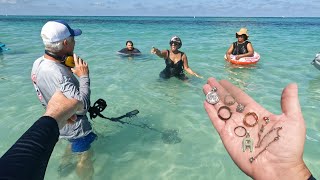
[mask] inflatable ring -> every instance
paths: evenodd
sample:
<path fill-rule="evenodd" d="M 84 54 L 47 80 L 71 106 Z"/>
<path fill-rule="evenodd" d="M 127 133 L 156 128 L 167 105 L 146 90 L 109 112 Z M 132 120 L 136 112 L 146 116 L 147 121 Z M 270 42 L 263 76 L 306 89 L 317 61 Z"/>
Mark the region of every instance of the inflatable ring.
<path fill-rule="evenodd" d="M 235 55 L 231 55 L 231 60 L 229 61 L 226 56 L 225 54 L 224 58 L 225 60 L 233 64 L 244 65 L 255 64 L 260 60 L 260 56 L 259 53 L 255 52 L 254 51 L 254 56 L 250 57 L 247 57 L 241 58 L 238 60 L 235 59 Z"/>

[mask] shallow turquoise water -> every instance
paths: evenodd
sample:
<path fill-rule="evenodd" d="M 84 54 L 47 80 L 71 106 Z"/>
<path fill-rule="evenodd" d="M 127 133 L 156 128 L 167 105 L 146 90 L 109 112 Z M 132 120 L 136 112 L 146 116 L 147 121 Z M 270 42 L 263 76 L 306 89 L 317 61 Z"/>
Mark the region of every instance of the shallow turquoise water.
<path fill-rule="evenodd" d="M 2 16 L 0 20 L 0 41 L 12 50 L 0 54 L 0 154 L 4 153 L 29 126 L 44 112 L 36 97 L 30 78 L 30 73 L 33 61 L 44 53 L 40 35 L 41 26 L 49 19 L 65 19 L 75 28 L 82 28 L 83 34 L 76 38 L 76 53 L 89 63 L 90 69 L 92 95 L 91 99 L 92 103 L 99 98 L 105 99 L 109 105 L 103 114 L 114 118 L 136 108 L 141 112 L 136 118 L 124 120 L 133 124 L 123 125 L 97 118 L 92 124 L 100 137 L 93 146 L 94 154 L 95 179 L 146 179 L 248 179 L 230 159 L 203 108 L 203 99 L 202 86 L 208 77 L 213 76 L 219 79 L 227 79 L 239 86 L 270 111 L 277 114 L 281 113 L 280 98 L 282 89 L 290 82 L 297 82 L 299 86 L 299 97 L 307 127 L 307 136 L 304 159 L 315 177 L 320 177 L 320 152 L 319 148 L 320 142 L 320 114 L 318 114 L 320 95 L 320 72 L 309 64 L 319 49 L 320 18 L 204 18 L 170 17 L 72 17 Z M 169 48 L 169 39 L 174 35 L 180 36 L 183 42 L 182 51 L 186 52 L 192 69 L 206 78 L 200 79 L 193 77 L 186 83 L 173 78 L 167 81 L 160 80 L 158 74 L 165 66 L 163 60 L 149 53 L 152 45 L 162 49 Z M 245 26 L 249 29 L 250 39 L 256 51 L 260 53 L 261 59 L 257 65 L 244 68 L 231 66 L 223 60 L 223 55 L 232 42 L 236 40 L 234 36 L 241 26 Z M 47 170 L 46 179 L 78 179 L 73 170 L 62 177 L 56 172 L 67 142 L 61 141 L 57 145 L 51 157 Z M 123 48 L 127 39 L 133 40 L 134 44 L 144 55 L 132 59 L 118 56 L 115 52 Z M 177 133 L 179 138 L 176 144 L 168 144 L 175 133 Z"/>

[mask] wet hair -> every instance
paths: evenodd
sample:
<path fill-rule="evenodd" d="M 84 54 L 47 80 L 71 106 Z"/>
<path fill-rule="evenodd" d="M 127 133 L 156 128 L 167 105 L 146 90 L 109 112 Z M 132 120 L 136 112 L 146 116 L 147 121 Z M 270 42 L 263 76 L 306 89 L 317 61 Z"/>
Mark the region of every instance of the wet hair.
<path fill-rule="evenodd" d="M 129 43 L 131 43 L 133 47 L 133 42 L 131 40 L 127 40 L 129 41 L 126 41 L 126 45 Z"/>

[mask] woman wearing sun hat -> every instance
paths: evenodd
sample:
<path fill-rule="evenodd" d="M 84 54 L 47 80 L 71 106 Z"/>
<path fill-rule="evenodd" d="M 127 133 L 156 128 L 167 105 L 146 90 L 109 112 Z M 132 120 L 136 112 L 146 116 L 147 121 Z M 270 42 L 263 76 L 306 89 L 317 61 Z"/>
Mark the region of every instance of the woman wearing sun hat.
<path fill-rule="evenodd" d="M 182 43 L 181 39 L 177 36 L 173 36 L 170 40 L 169 42 L 170 46 L 170 50 L 164 50 L 160 51 L 160 50 L 154 47 L 151 49 L 151 53 L 156 55 L 165 60 L 166 65 L 165 69 L 158 75 L 162 78 L 167 79 L 171 77 L 176 77 L 179 79 L 183 80 L 187 80 L 189 78 L 184 74 L 184 70 L 190 74 L 200 78 L 202 78 L 203 77 L 199 75 L 190 68 L 188 64 L 188 60 L 186 54 L 183 52 L 178 50 L 182 47 Z"/>
<path fill-rule="evenodd" d="M 231 45 L 227 51 L 226 53 L 226 57 L 229 62 L 231 59 L 231 55 L 234 55 L 236 60 L 238 60 L 241 58 L 248 57 L 252 57 L 254 54 L 254 50 L 250 41 L 248 41 L 248 36 L 249 38 L 248 31 L 246 28 L 242 28 L 237 32 L 236 33 L 236 37 L 238 40 L 232 44 Z"/>

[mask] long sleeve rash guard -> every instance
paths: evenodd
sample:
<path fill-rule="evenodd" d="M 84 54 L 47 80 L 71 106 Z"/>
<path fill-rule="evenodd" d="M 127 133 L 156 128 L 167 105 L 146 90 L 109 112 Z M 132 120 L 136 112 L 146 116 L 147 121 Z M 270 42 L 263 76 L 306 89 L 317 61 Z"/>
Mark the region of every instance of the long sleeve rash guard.
<path fill-rule="evenodd" d="M 33 180 L 44 179 L 46 168 L 50 157 L 56 143 L 57 143 L 59 135 L 59 129 L 56 120 L 51 117 L 47 116 L 43 116 L 36 121 L 16 142 L 0 159 L 0 179 L 6 179 Z"/>

